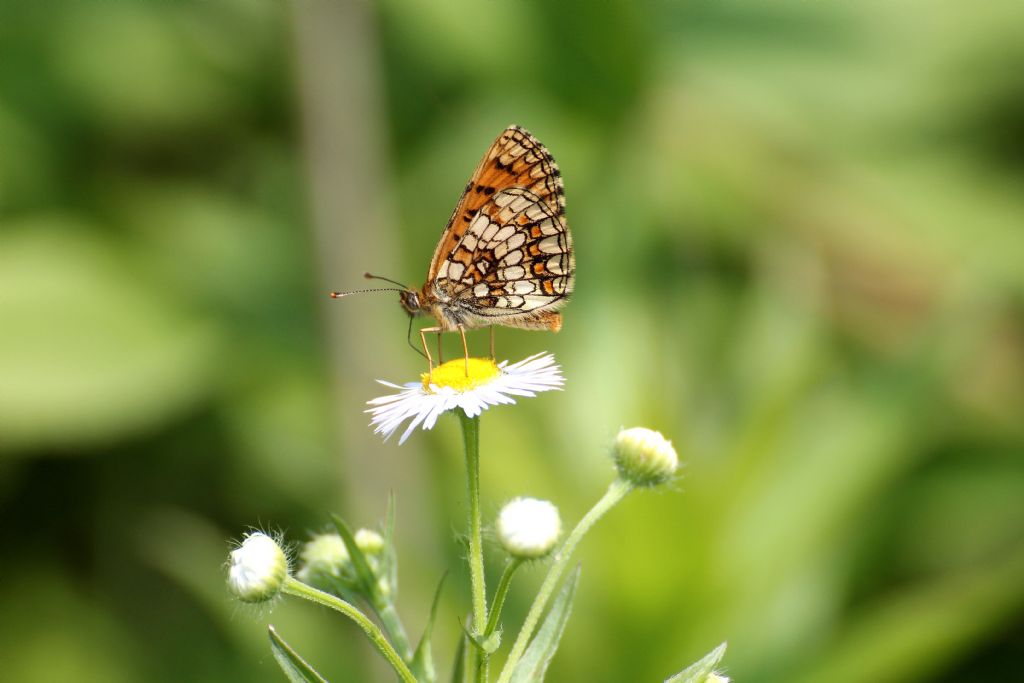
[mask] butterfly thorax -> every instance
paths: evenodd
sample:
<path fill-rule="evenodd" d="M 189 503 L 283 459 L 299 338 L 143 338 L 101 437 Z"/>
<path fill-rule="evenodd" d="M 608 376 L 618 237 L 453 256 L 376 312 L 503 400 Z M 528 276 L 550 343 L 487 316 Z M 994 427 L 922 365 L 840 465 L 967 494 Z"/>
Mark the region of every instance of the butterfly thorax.
<path fill-rule="evenodd" d="M 468 302 L 460 299 L 454 295 L 450 281 L 427 282 L 418 294 L 418 300 L 420 304 L 420 314 L 433 317 L 441 328 L 447 331 L 457 330 L 459 327 L 472 328 L 481 326 L 478 321 L 474 320 Z"/>

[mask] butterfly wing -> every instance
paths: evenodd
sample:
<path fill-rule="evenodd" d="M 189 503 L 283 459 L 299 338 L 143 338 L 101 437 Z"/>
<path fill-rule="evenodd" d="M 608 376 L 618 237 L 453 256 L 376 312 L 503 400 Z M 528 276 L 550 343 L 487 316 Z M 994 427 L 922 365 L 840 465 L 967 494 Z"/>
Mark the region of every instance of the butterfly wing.
<path fill-rule="evenodd" d="M 575 268 L 571 237 L 564 219 L 550 203 L 527 188 L 512 187 L 496 192 L 490 200 L 477 209 L 453 252 L 446 255 L 438 267 L 434 283 L 435 291 L 444 293 L 449 308 L 470 327 L 494 324 L 530 328 L 558 328 L 560 322 L 554 314 L 566 301 L 573 288 Z"/>
<path fill-rule="evenodd" d="M 523 128 L 513 125 L 505 129 L 489 148 L 468 183 L 442 234 L 430 264 L 427 280 L 428 284 L 437 279 L 439 270 L 448 257 L 456 252 L 467 233 L 467 229 L 483 206 L 489 203 L 495 194 L 510 188 L 522 188 L 530 192 L 557 217 L 564 217 L 564 190 L 560 171 L 547 149 L 533 136 Z"/>

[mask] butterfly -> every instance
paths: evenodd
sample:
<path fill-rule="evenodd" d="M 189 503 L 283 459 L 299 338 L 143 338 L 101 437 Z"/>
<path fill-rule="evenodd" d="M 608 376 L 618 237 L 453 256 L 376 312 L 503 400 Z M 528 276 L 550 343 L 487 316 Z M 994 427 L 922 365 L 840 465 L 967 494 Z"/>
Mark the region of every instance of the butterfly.
<path fill-rule="evenodd" d="M 560 170 L 546 148 L 524 128 L 514 125 L 505 129 L 490 146 L 466 186 L 443 231 L 432 258 L 423 287 L 400 289 L 400 304 L 410 316 L 432 316 L 438 325 L 419 330 L 423 349 L 432 370 L 433 362 L 424 336 L 430 332 L 460 331 L 468 366 L 467 329 L 491 327 L 491 353 L 493 358 L 493 325 L 558 332 L 562 325 L 561 309 L 574 289 L 575 265 L 571 236 L 566 222 L 563 183 Z"/>

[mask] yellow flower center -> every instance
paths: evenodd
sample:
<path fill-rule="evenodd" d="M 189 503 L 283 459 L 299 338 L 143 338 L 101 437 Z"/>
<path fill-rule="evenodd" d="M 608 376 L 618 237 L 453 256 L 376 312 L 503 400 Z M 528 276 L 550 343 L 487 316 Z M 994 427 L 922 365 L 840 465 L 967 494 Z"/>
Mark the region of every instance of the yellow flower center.
<path fill-rule="evenodd" d="M 459 358 L 443 364 L 433 369 L 433 373 L 422 373 L 421 378 L 425 392 L 431 392 L 430 384 L 440 387 L 448 387 L 460 392 L 464 392 L 488 383 L 501 374 L 501 370 L 492 359 L 468 358 L 468 373 L 466 358 Z"/>

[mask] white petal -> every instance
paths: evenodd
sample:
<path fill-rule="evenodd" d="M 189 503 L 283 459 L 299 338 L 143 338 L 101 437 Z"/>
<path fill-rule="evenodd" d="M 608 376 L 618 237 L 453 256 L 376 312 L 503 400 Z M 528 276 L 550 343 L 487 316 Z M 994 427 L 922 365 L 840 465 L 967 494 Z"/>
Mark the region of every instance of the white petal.
<path fill-rule="evenodd" d="M 541 353 L 510 365 L 506 360 L 498 364 L 499 374 L 481 386 L 465 391 L 458 391 L 450 387 L 431 384 L 428 390 L 423 389 L 422 382 L 412 382 L 401 385 L 378 380 L 382 384 L 399 392 L 368 401 L 372 427 L 387 440 L 408 421 L 398 443 L 403 443 L 417 427 L 432 430 L 440 414 L 455 409 L 462 409 L 468 417 L 475 417 L 491 406 L 516 403 L 515 397 L 532 397 L 540 392 L 561 389 L 564 382 L 560 368 L 551 354 Z"/>

